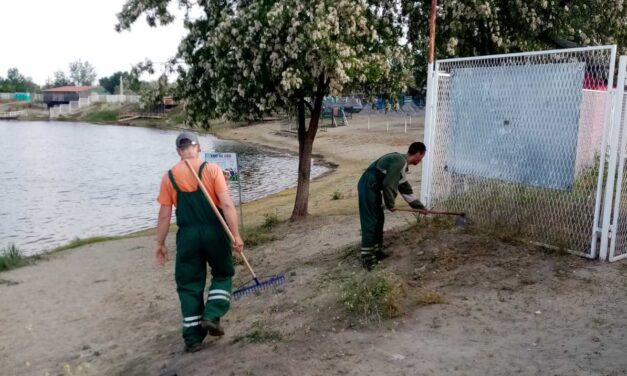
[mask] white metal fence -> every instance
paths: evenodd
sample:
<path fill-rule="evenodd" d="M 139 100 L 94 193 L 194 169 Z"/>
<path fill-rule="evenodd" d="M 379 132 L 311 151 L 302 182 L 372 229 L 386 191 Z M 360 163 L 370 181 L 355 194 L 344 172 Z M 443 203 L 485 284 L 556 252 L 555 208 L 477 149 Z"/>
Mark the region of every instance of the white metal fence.
<path fill-rule="evenodd" d="M 619 64 L 618 78 L 613 100 L 613 114 L 612 121 L 613 125 L 611 139 L 611 149 L 610 168 L 608 172 L 608 189 L 606 190 L 605 205 L 608 209 L 607 215 L 604 219 L 600 258 L 614 261 L 627 258 L 627 180 L 625 176 L 627 153 L 627 93 L 625 89 L 627 82 L 627 56 L 621 56 Z M 612 208 L 611 219 L 609 208 Z M 616 184 L 613 183 L 616 175 Z M 605 247 L 609 243 L 609 249 Z"/>
<path fill-rule="evenodd" d="M 142 96 L 136 95 L 113 95 L 105 94 L 107 95 L 94 93 L 90 97 L 91 103 L 139 103 Z"/>
<path fill-rule="evenodd" d="M 567 250 L 594 259 L 599 251 L 599 240 L 608 226 L 610 210 L 602 210 L 604 184 L 613 188 L 610 171 L 617 165 L 612 163 L 608 140 L 613 124 L 611 114 L 614 105 L 611 100 L 616 50 L 615 46 L 584 48 L 445 60 L 437 61 L 428 83 L 427 114 L 425 122 L 425 140 L 429 151 L 423 163 L 422 198 L 429 207 L 466 212 L 473 223 L 510 237 L 518 237 Z"/>
<path fill-rule="evenodd" d="M 52 118 L 57 117 L 62 115 L 66 115 L 78 112 L 82 108 L 89 106 L 95 103 L 108 103 L 112 104 L 115 103 L 119 104 L 130 103 L 139 103 L 141 98 L 139 95 L 105 95 L 94 93 L 89 96 L 90 97 L 81 98 L 77 101 L 72 101 L 67 104 L 58 105 L 50 108 L 50 117 Z"/>
<path fill-rule="evenodd" d="M 92 104 L 90 98 L 88 97 L 86 98 L 81 98 L 77 101 L 71 101 L 67 104 L 63 104 L 54 106 L 49 109 L 49 117 L 54 118 L 58 117 L 62 115 L 67 115 L 75 113 L 79 111 L 83 108 L 90 106 Z"/>

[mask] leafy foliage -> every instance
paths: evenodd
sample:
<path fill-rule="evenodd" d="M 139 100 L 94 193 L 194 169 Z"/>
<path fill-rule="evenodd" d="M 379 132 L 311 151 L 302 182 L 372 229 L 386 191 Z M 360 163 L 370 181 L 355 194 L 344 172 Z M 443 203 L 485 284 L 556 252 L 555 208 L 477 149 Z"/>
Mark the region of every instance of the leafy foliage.
<path fill-rule="evenodd" d="M 164 96 L 170 95 L 172 91 L 172 87 L 169 85 L 168 80 L 166 74 L 160 76 L 158 80 L 154 82 L 145 83 L 141 88 L 141 102 L 144 109 L 150 111 L 155 111 L 161 104 Z"/>
<path fill-rule="evenodd" d="M 317 132 L 323 98 L 329 94 L 339 94 L 347 90 L 357 90 L 370 94 L 395 94 L 402 90 L 408 75 L 408 50 L 400 44 L 402 29 L 399 0 L 241 0 L 237 1 L 209 0 L 197 3 L 183 0 L 177 2 L 186 10 L 186 26 L 189 32 L 179 47 L 179 76 L 177 96 L 186 99 L 186 109 L 192 124 L 208 127 L 210 120 L 220 117 L 236 120 L 261 118 L 266 115 L 296 111 L 299 125 L 299 166 L 296 202 L 292 219 L 306 215 L 307 208 L 312 146 Z M 174 18 L 167 10 L 168 0 L 128 0 L 118 17 L 117 30 L 127 29 L 144 13 L 150 25 L 167 24 Z M 202 12 L 202 17 L 191 18 L 188 14 Z"/>
<path fill-rule="evenodd" d="M 436 58 L 460 57 L 570 47 L 606 44 L 616 44 L 627 54 L 627 4 L 622 0 L 578 0 L 570 1 L 548 0 L 487 0 L 479 2 L 472 0 L 439 0 L 438 5 L 436 27 Z M 415 54 L 417 87 L 422 88 L 426 82 L 426 59 L 428 44 L 428 26 L 431 1 L 427 0 L 412 1 L 402 0 L 403 13 L 408 19 L 408 39 L 412 43 Z"/>
<path fill-rule="evenodd" d="M 21 74 L 17 68 L 10 68 L 7 72 L 7 77 L 5 78 L 0 77 L 0 92 L 32 92 L 37 90 L 38 86 L 32 82 L 31 78 L 25 76 Z"/>
<path fill-rule="evenodd" d="M 74 85 L 83 86 L 91 86 L 95 80 L 97 75 L 94 67 L 87 61 L 83 62 L 79 59 L 78 61 L 71 62 L 69 65 L 69 76 L 70 80 Z"/>
<path fill-rule="evenodd" d="M 63 71 L 56 71 L 54 74 L 54 79 L 52 80 L 48 80 L 44 86 L 44 89 L 57 87 L 68 86 L 72 85 L 72 83 L 70 79 L 66 75 Z"/>
<path fill-rule="evenodd" d="M 99 80 L 99 85 L 103 87 L 108 93 L 113 94 L 120 93 L 120 83 L 122 80 L 124 87 L 124 92 L 130 92 L 137 93 L 140 91 L 141 83 L 137 77 L 137 76 L 132 73 L 118 71 L 108 77 L 104 77 Z"/>

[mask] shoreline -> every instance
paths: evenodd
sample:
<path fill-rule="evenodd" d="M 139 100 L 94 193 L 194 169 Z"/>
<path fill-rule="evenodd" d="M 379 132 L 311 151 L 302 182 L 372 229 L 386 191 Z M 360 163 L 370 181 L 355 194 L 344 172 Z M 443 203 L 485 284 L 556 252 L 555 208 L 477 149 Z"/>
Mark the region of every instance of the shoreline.
<path fill-rule="evenodd" d="M 225 137 L 219 130 L 247 127 L 252 127 L 269 122 L 263 121 L 243 126 L 230 125 L 225 128 L 219 127 L 213 131 L 204 129 L 181 126 L 165 126 L 140 124 L 132 125 L 126 125 L 108 122 L 89 122 L 81 119 L 27 120 L 17 120 L 11 121 L 20 122 L 53 121 L 77 123 L 81 122 L 96 125 L 107 125 L 165 130 L 190 130 L 201 135 L 210 135 L 220 140 L 236 142 L 246 145 L 261 151 L 278 154 L 288 154 L 298 158 L 298 152 L 292 149 L 279 147 L 236 137 Z M 78 248 L 85 245 L 148 236 L 153 236 L 156 231 L 156 225 L 144 229 L 122 234 L 97 234 L 84 238 L 77 237 L 50 249 L 46 249 L 32 254 L 20 256 L 26 263 L 17 267 L 27 266 L 64 251 Z M 339 165 L 327 160 L 323 154 L 312 154 L 312 161 L 327 168 L 324 173 L 310 180 L 312 182 L 323 179 L 336 171 Z M 293 190 L 297 186 L 293 186 L 274 192 L 251 201 L 243 202 L 243 208 L 250 204 L 263 200 L 274 195 L 280 195 L 283 191 Z M 177 231 L 174 221 L 170 227 L 170 233 Z M 15 243 L 8 243 L 6 247 L 13 245 L 20 249 L 19 245 Z M 246 228 L 253 228 L 253 225 L 247 225 Z M 16 268 L 6 269 L 11 270 Z"/>

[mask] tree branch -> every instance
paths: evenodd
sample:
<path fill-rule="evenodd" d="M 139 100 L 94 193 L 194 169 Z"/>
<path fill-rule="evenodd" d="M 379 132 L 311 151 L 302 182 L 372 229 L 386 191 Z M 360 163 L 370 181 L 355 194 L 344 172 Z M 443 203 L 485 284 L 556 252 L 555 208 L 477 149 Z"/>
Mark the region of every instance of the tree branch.
<path fill-rule="evenodd" d="M 550 34 L 547 32 L 543 32 L 538 35 L 538 39 L 542 40 L 557 47 L 562 48 L 576 48 L 581 46 L 576 43 L 560 37 L 555 35 Z"/>
<path fill-rule="evenodd" d="M 303 98 L 302 100 L 306 107 L 309 109 L 310 113 L 314 112 L 313 111 L 313 108 L 311 104 Z"/>

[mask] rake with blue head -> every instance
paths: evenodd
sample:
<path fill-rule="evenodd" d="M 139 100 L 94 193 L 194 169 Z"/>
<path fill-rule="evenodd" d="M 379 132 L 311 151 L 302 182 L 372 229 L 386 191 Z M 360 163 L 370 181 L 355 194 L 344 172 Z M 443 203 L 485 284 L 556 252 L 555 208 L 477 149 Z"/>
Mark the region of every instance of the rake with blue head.
<path fill-rule="evenodd" d="M 268 288 L 280 285 L 285 282 L 285 276 L 281 274 L 277 275 L 261 280 L 257 277 L 244 254 L 240 252 L 240 256 L 241 256 L 247 268 L 252 275 L 253 279 L 241 287 L 233 291 L 232 295 L 236 300 L 244 296 L 252 294 Z"/>
<path fill-rule="evenodd" d="M 242 287 L 236 290 L 232 294 L 232 296 L 237 299 L 241 297 L 270 287 L 279 285 L 285 282 L 285 275 L 278 275 L 262 280 L 258 279 L 255 273 L 243 252 L 238 253 L 242 258 L 246 266 L 253 278 L 254 279 Z M 215 214 L 232 242 L 236 242 L 228 226 L 221 215 L 203 184 L 197 173 L 191 165 L 188 160 L 184 161 L 192 174 L 196 179 L 201 190 L 208 201 Z"/>

